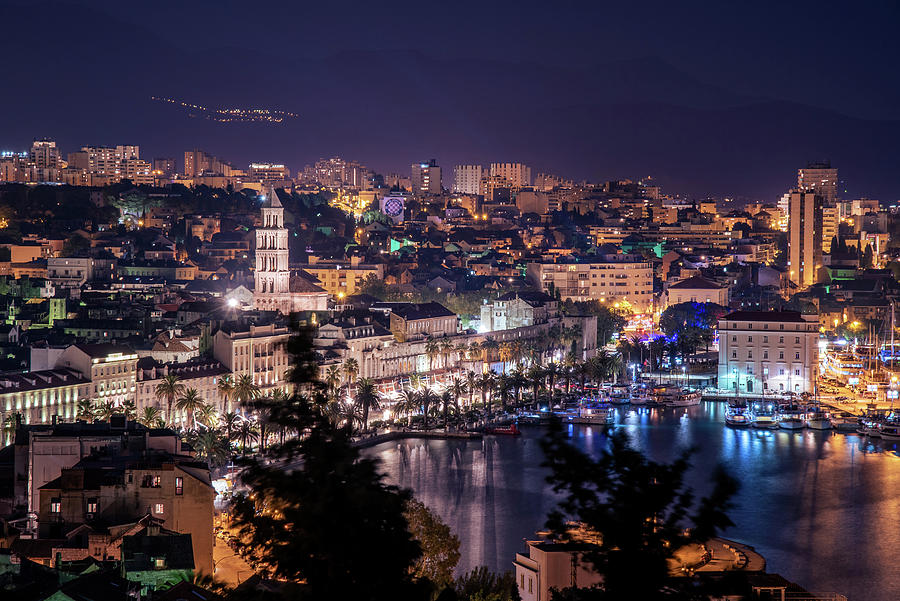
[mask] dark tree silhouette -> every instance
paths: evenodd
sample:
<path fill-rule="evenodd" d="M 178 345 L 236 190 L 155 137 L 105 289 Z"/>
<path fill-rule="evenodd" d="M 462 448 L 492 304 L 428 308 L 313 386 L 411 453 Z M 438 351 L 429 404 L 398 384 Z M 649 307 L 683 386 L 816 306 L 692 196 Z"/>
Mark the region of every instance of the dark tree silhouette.
<path fill-rule="evenodd" d="M 565 495 L 557 508 L 548 515 L 547 527 L 557 540 L 571 540 L 570 520 L 580 522 L 586 530 L 600 537 L 588 540 L 584 557 L 603 578 L 602 588 L 579 592 L 571 598 L 612 600 L 639 599 L 644 600 L 681 598 L 670 594 L 679 587 L 675 579 L 669 576 L 667 561 L 679 549 L 688 544 L 707 540 L 732 524 L 726 513 L 733 505 L 731 500 L 738 488 L 737 482 L 718 467 L 712 474 L 713 488 L 711 494 L 695 503 L 694 493 L 685 483 L 685 475 L 689 468 L 690 450 L 670 464 L 658 463 L 649 460 L 640 452 L 629 447 L 624 434 L 611 435 L 609 447 L 594 459 L 570 445 L 560 423 L 553 423 L 541 444 L 545 455 L 544 466 L 551 470 L 548 480 L 554 491 Z"/>

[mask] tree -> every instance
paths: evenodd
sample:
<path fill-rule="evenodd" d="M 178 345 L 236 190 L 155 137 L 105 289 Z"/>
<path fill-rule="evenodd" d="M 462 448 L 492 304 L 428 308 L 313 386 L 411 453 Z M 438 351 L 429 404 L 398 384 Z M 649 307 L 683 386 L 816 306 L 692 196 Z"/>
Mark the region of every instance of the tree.
<path fill-rule="evenodd" d="M 254 409 L 266 411 L 271 422 L 305 434 L 272 446 L 264 456 L 249 458 L 241 478 L 251 494 L 237 496 L 233 508 L 234 521 L 240 533 L 242 554 L 274 577 L 293 582 L 303 581 L 303 598 L 379 600 L 424 598 L 426 592 L 411 574 L 422 551 L 410 532 L 403 513 L 410 496 L 409 492 L 384 483 L 376 461 L 362 456 L 351 443 L 349 428 L 336 426 L 320 411 L 324 403 L 323 386 L 316 379 L 317 368 L 311 330 L 302 330 L 287 343 L 295 363 L 290 376 L 294 389 L 287 401 L 275 404 L 261 398 L 253 402 Z"/>
<path fill-rule="evenodd" d="M 429 408 L 439 402 L 439 398 L 434 391 L 426 387 L 421 390 L 418 394 L 418 400 L 422 409 L 423 417 L 423 428 L 427 430 L 428 428 L 428 422 Z"/>
<path fill-rule="evenodd" d="M 434 358 L 439 354 L 440 350 L 439 342 L 435 338 L 431 338 L 426 341 L 425 348 L 425 353 L 428 359 L 429 365 L 429 371 L 433 371 L 433 366 Z"/>
<path fill-rule="evenodd" d="M 223 400 L 224 404 L 224 409 L 226 413 L 230 413 L 230 401 L 233 397 L 234 393 L 234 385 L 232 377 L 233 376 L 227 375 L 219 378 L 217 382 L 217 387 L 219 395 Z"/>
<path fill-rule="evenodd" d="M 258 440 L 258 434 L 255 425 L 249 420 L 246 419 L 241 422 L 236 434 L 241 442 L 241 449 L 242 453 L 246 453 L 248 441 L 251 443 Z"/>
<path fill-rule="evenodd" d="M 82 398 L 78 400 L 76 407 L 76 419 L 80 420 L 91 421 L 94 419 L 96 410 L 96 404 L 94 400 L 89 398 Z"/>
<path fill-rule="evenodd" d="M 168 423 L 174 425 L 174 419 L 172 413 L 172 409 L 176 399 L 184 394 L 185 388 L 176 375 L 166 375 L 157 385 L 155 389 L 155 394 L 159 400 L 165 399 L 167 408 L 165 418 Z"/>
<path fill-rule="evenodd" d="M 161 414 L 158 408 L 150 406 L 144 407 L 137 419 L 137 421 L 146 427 L 151 428 L 155 427 L 161 418 Z"/>
<path fill-rule="evenodd" d="M 376 410 L 380 409 L 379 395 L 373 380 L 368 378 L 363 378 L 357 382 L 355 402 L 362 412 L 363 431 L 368 430 L 368 420 L 370 410 Z"/>
<path fill-rule="evenodd" d="M 235 399 L 239 402 L 242 407 L 246 406 L 252 401 L 259 396 L 260 392 L 259 386 L 255 384 L 251 375 L 247 374 L 241 374 L 234 383 L 232 394 Z"/>
<path fill-rule="evenodd" d="M 665 333 L 672 348 L 678 351 L 683 360 L 687 360 L 688 356 L 694 353 L 701 344 L 710 344 L 719 319 L 727 313 L 727 308 L 714 303 L 686 302 L 668 306 L 660 318 L 660 329 Z"/>
<path fill-rule="evenodd" d="M 520 599 L 514 573 L 509 571 L 499 576 L 493 573 L 485 566 L 480 566 L 460 576 L 455 583 L 455 591 L 458 599 L 470 601 L 519 601 Z"/>
<path fill-rule="evenodd" d="M 864 252 L 860 260 L 860 267 L 863 269 L 867 269 L 873 267 L 873 261 L 874 255 L 873 250 L 871 244 L 867 244 Z"/>
<path fill-rule="evenodd" d="M 404 513 L 411 533 L 422 549 L 422 554 L 415 563 L 413 569 L 416 576 L 427 579 L 439 587 L 450 586 L 453 582 L 453 572 L 460 558 L 460 540 L 440 518 L 425 505 L 413 497 L 407 501 Z"/>
<path fill-rule="evenodd" d="M 603 578 L 603 589 L 584 597 L 608 600 L 673 598 L 664 596 L 663 589 L 677 586 L 676 579 L 670 577 L 667 560 L 686 545 L 706 541 L 732 524 L 726 513 L 733 507 L 731 500 L 739 484 L 719 467 L 712 474 L 712 493 L 695 504 L 695 494 L 685 483 L 685 476 L 690 467 L 690 450 L 669 465 L 650 461 L 640 452 L 629 447 L 625 435 L 618 433 L 611 436 L 608 448 L 601 450 L 596 459 L 571 446 L 559 421 L 554 420 L 541 444 L 545 458 L 543 465 L 551 470 L 547 480 L 555 492 L 563 495 L 563 501 L 548 515 L 547 526 L 554 539 L 576 541 L 588 545 L 584 557 Z M 577 521 L 588 537 L 571 532 L 571 520 Z"/>
<path fill-rule="evenodd" d="M 227 462 L 230 457 L 228 442 L 224 436 L 217 431 L 209 429 L 198 433 L 192 442 L 200 457 L 205 460 L 212 466 L 216 467 L 222 465 Z"/>
<path fill-rule="evenodd" d="M 349 358 L 344 361 L 343 366 L 343 370 L 348 382 L 348 387 L 352 386 L 359 372 L 359 366 L 357 361 L 353 358 Z"/>
<path fill-rule="evenodd" d="M 195 413 L 196 420 L 207 429 L 213 429 L 217 428 L 219 420 L 219 416 L 217 411 L 213 405 L 209 404 L 205 404 Z"/>
<path fill-rule="evenodd" d="M 419 398 L 419 393 L 414 390 L 409 389 L 401 391 L 399 399 L 397 403 L 397 407 L 398 411 L 407 415 L 407 426 L 411 426 L 413 413 L 417 411 L 420 407 Z"/>
<path fill-rule="evenodd" d="M 457 418 L 457 424 L 459 425 L 460 414 L 459 403 L 461 397 L 466 394 L 468 387 L 467 382 L 458 376 L 453 378 L 450 385 L 450 390 L 453 396 L 455 411 Z"/>
<path fill-rule="evenodd" d="M 341 366 L 334 364 L 327 367 L 325 373 L 325 377 L 326 393 L 329 398 L 333 400 L 337 397 L 341 381 Z"/>
<path fill-rule="evenodd" d="M 195 414 L 205 406 L 205 403 L 195 388 L 187 388 L 183 394 L 178 400 L 175 407 L 184 414 L 188 419 L 188 426 L 190 430 L 195 430 L 196 422 L 196 418 Z"/>

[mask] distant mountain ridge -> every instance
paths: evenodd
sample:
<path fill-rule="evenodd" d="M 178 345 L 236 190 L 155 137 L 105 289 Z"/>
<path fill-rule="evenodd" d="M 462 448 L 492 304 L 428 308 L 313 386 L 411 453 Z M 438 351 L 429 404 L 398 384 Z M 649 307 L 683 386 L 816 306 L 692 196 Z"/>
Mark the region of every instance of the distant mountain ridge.
<path fill-rule="evenodd" d="M 579 71 L 511 58 L 436 60 L 419 51 L 343 51 L 321 59 L 305 59 L 302 35 L 298 35 L 297 55 L 276 57 L 240 49 L 225 35 L 222 48 L 199 53 L 186 51 L 165 42 L 152 31 L 117 21 L 102 13 L 64 4 L 0 6 L 0 21 L 5 22 L 7 64 L 18 65 L 8 93 L 0 96 L 0 148 L 20 148 L 33 137 L 55 137 L 66 153 L 83 144 L 140 143 L 145 156 L 181 156 L 186 148 L 201 147 L 239 164 L 269 160 L 284 161 L 294 170 L 323 156 L 341 155 L 361 161 L 382 172 L 406 171 L 411 162 L 434 157 L 445 167 L 445 185 L 449 187 L 453 163 L 525 161 L 537 172 L 546 171 L 577 179 L 637 178 L 651 174 L 668 191 L 697 196 L 739 196 L 772 200 L 794 184 L 796 169 L 812 159 L 830 158 L 848 184 L 847 196 L 866 196 L 892 200 L 898 198 L 897 145 L 900 121 L 864 121 L 814 107 L 737 94 L 696 79 L 657 57 L 601 63 Z M 297 122 L 279 125 L 210 123 L 149 101 L 154 94 L 221 106 L 262 106 L 299 113 Z"/>

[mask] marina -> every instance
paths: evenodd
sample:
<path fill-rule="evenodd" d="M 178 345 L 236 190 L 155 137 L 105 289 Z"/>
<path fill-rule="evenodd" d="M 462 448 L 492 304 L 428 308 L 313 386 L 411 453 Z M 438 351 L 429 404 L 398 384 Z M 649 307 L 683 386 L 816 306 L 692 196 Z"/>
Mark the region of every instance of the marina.
<path fill-rule="evenodd" d="M 614 407 L 614 429 L 625 433 L 632 445 L 659 461 L 670 461 L 686 448 L 697 447 L 688 481 L 702 494 L 706 491 L 706 475 L 720 462 L 742 483 L 735 508 L 730 514 L 735 525 L 722 534 L 728 538 L 753 547 L 767 559 L 768 569 L 815 590 L 836 590 L 851 599 L 886 601 L 900 598 L 900 576 L 889 561 L 900 542 L 900 526 L 895 519 L 900 493 L 896 483 L 897 443 L 869 437 L 805 428 L 797 431 L 725 427 L 726 414 L 733 413 L 726 402 L 704 402 L 697 406 L 677 409 L 658 407 Z M 413 490 L 417 497 L 438 512 L 461 539 L 464 561 L 458 568 L 463 571 L 482 564 L 499 571 L 510 569 L 515 553 L 523 551 L 524 541 L 540 529 L 557 499 L 545 485 L 540 442 L 543 427 L 523 424 L 521 436 L 487 436 L 479 440 L 401 440 L 375 446 L 365 453 L 380 459 L 390 481 Z M 574 445 L 591 453 L 606 443 L 609 427 L 570 425 L 569 430 Z"/>

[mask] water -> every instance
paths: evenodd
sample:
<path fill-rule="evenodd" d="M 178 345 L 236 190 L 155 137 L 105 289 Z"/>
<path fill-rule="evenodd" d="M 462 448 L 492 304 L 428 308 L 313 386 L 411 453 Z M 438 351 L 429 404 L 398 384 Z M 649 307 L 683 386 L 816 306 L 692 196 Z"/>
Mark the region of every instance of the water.
<path fill-rule="evenodd" d="M 708 473 L 720 461 L 742 484 L 735 509 L 730 514 L 736 525 L 723 534 L 755 547 L 766 558 L 769 572 L 777 572 L 813 591 L 835 591 L 846 595 L 853 601 L 884 601 L 900 599 L 900 573 L 894 565 L 900 548 L 900 453 L 894 443 L 870 442 L 858 436 L 804 430 L 799 432 L 739 430 L 724 427 L 724 403 L 708 403 L 685 409 L 618 409 L 616 427 L 625 431 L 632 444 L 656 460 L 669 461 L 689 446 L 698 448 L 689 481 L 700 494 L 708 491 Z M 413 490 L 418 498 L 439 513 L 461 539 L 461 571 L 481 564 L 500 571 L 510 570 L 515 553 L 524 550 L 523 540 L 532 538 L 557 500 L 544 481 L 539 444 L 542 428 L 525 426 L 522 437 L 490 437 L 471 441 L 409 440 L 384 443 L 366 452 L 380 458 L 390 481 Z M 607 439 L 603 431 L 593 426 L 570 427 L 573 444 L 589 452 L 600 449 Z"/>

